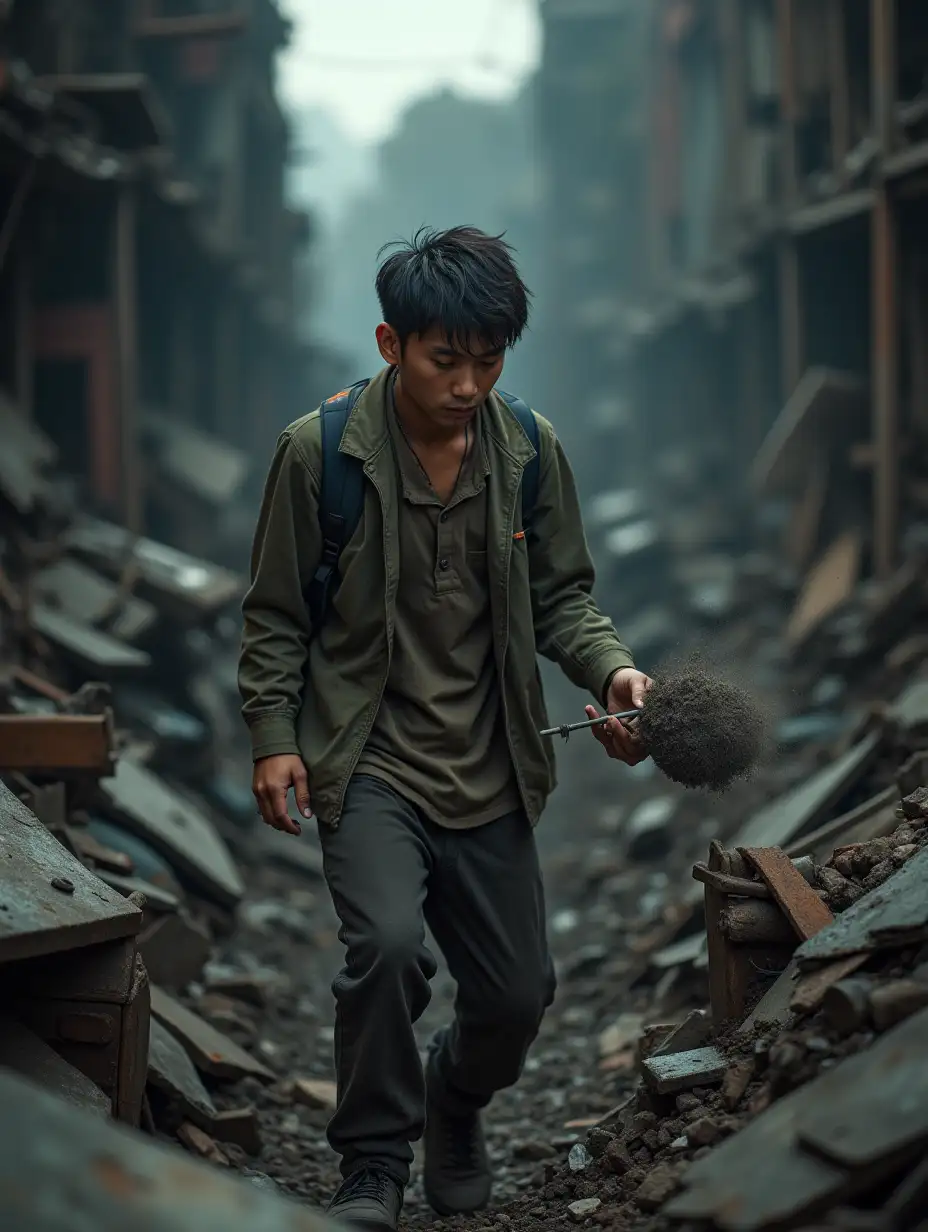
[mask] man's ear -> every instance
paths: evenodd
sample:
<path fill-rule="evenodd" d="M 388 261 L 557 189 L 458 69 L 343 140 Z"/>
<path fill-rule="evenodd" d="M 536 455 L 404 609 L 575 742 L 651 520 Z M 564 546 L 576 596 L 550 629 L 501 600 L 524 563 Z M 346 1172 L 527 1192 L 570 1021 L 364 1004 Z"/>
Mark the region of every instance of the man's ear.
<path fill-rule="evenodd" d="M 400 362 L 402 349 L 398 334 L 391 326 L 382 322 L 377 328 L 375 336 L 380 353 L 385 362 L 392 366 L 396 366 Z"/>

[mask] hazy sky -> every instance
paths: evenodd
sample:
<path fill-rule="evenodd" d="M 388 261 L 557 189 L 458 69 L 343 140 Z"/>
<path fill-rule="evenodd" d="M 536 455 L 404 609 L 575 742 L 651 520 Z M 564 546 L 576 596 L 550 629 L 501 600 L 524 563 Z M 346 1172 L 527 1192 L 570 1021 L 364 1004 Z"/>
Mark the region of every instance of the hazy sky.
<path fill-rule="evenodd" d="M 291 46 L 280 60 L 280 85 L 286 103 L 292 110 L 321 105 L 331 110 L 348 135 L 367 143 L 388 135 L 405 105 L 443 85 L 454 86 L 462 92 L 492 98 L 507 98 L 534 68 L 539 56 L 540 32 L 535 0 L 470 0 L 465 6 L 458 0 L 281 0 L 281 7 L 296 23 Z"/>

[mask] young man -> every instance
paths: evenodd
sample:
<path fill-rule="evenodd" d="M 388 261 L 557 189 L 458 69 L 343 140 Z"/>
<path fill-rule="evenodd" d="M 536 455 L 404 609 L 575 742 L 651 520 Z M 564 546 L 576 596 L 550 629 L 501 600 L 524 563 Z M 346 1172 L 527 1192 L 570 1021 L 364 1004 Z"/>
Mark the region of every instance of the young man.
<path fill-rule="evenodd" d="M 364 471 L 364 511 L 338 562 L 338 586 L 314 628 L 307 597 L 322 551 L 320 500 L 323 476 L 320 410 L 291 425 L 279 438 L 257 527 L 240 668 L 243 711 L 253 742 L 255 796 L 265 823 L 294 836 L 302 832 L 286 808 L 291 787 L 301 818 L 318 817 L 326 878 L 340 922 L 347 963 L 335 981 L 338 1106 L 328 1129 L 345 1177 L 328 1210 L 349 1223 L 395 1229 L 416 1141 L 425 1132 L 424 1182 L 427 1198 L 442 1215 L 478 1210 L 490 1200 L 491 1178 L 479 1114 L 495 1092 L 515 1082 L 555 989 L 533 828 L 556 779 L 535 655 L 545 654 L 612 713 L 641 705 L 650 684 L 591 597 L 594 575 L 571 471 L 550 423 L 529 419 L 539 456 L 534 507 L 522 522 L 522 478 L 537 450 L 510 405 L 494 390 L 505 356 L 526 327 L 529 295 L 502 240 L 463 226 L 441 234 L 423 232 L 384 261 L 376 281 L 384 320 L 375 333 L 386 367 L 364 390 L 347 419 L 339 448 Z M 412 1026 L 427 1006 L 436 961 L 424 942 L 427 922 L 458 986 L 454 1021 L 433 1040 L 424 1074 Z M 614 719 L 593 732 L 611 757 L 633 765 L 645 756 L 632 731 Z"/>

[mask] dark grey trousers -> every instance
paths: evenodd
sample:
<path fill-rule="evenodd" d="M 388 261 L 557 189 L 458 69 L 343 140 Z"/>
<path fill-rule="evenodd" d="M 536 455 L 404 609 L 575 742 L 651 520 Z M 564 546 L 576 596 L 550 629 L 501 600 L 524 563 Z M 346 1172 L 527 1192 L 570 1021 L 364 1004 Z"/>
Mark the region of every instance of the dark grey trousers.
<path fill-rule="evenodd" d="M 521 811 L 476 829 L 450 830 L 432 824 L 418 809 L 378 780 L 360 775 L 350 783 L 340 824 L 336 830 L 320 825 L 325 874 L 341 926 L 339 936 L 346 948 L 346 964 L 332 985 L 336 1001 L 335 1053 L 339 1103 L 328 1129 L 329 1143 L 342 1158 L 343 1175 L 372 1162 L 387 1168 L 401 1185 L 408 1181 L 413 1142 L 423 1134 L 425 1110 L 425 1082 L 413 1026 L 428 1005 L 437 962 L 425 944 L 426 921 L 444 955 L 457 986 L 454 1021 L 433 1039 L 430 1062 L 439 1099 L 451 1109 L 485 1107 L 495 1092 L 516 1082 L 554 991 L 554 972 L 546 941 L 544 896 L 533 831 Z"/>

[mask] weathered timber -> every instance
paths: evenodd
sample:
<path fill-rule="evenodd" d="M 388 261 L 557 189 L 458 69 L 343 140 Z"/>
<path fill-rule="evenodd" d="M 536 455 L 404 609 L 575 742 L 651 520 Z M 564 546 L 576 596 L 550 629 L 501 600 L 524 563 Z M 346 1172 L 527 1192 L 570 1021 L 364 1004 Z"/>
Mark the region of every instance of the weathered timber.
<path fill-rule="evenodd" d="M 234 906 L 244 894 L 244 886 L 238 869 L 226 845 L 210 821 L 192 804 L 171 789 L 160 779 L 128 756 L 119 761 L 114 777 L 101 784 L 107 807 L 123 825 L 146 840 L 201 889 L 204 896 L 212 898 L 224 906 Z"/>
<path fill-rule="evenodd" d="M 83 826 L 76 825 L 71 828 L 72 841 L 78 854 L 83 861 L 92 861 L 96 872 L 114 873 L 126 877 L 131 877 L 135 867 L 131 857 L 106 846 Z"/>
<path fill-rule="evenodd" d="M 863 896 L 815 936 L 804 942 L 797 952 L 797 958 L 803 968 L 816 965 L 860 953 L 889 949 L 928 938 L 928 894 L 924 893 L 928 872 L 928 848 L 923 848 L 884 884 Z"/>
<path fill-rule="evenodd" d="M 741 945 L 792 945 L 795 941 L 795 933 L 783 913 L 772 903 L 759 900 L 731 900 L 720 913 L 719 927 L 731 943 Z"/>
<path fill-rule="evenodd" d="M 110 1100 L 98 1086 L 64 1059 L 43 1040 L 19 1022 L 7 1017 L 0 1017 L 0 1070 L 10 1070 L 31 1080 L 74 1106 L 108 1116 L 111 1108 Z"/>
<path fill-rule="evenodd" d="M 82 518 L 68 530 L 67 541 L 75 553 L 115 579 L 119 579 L 127 565 L 132 564 L 138 570 L 139 592 L 175 618 L 193 623 L 216 615 L 243 594 L 242 579 L 227 570 L 147 538 L 134 536 L 125 528 L 91 518 Z"/>
<path fill-rule="evenodd" d="M 177 1001 L 162 989 L 153 986 L 151 1002 L 153 1014 L 183 1046 L 198 1069 L 217 1078 L 236 1079 L 249 1076 L 272 1082 L 274 1077 L 270 1070 L 227 1037 Z"/>
<path fill-rule="evenodd" d="M 815 1012 L 821 1004 L 826 993 L 830 987 L 852 974 L 867 961 L 868 955 L 864 953 L 840 959 L 821 967 L 804 972 L 800 971 L 790 1003 L 790 1008 L 794 1013 L 802 1015 Z"/>
<path fill-rule="evenodd" d="M 791 857 L 802 857 L 808 854 L 823 860 L 830 856 L 836 846 L 865 841 L 891 834 L 898 824 L 895 812 L 900 796 L 899 789 L 890 786 L 854 809 L 823 825 L 789 846 L 788 853 Z"/>
<path fill-rule="evenodd" d="M 782 1025 L 788 1024 L 792 1016 L 791 1001 L 796 985 L 796 979 L 798 968 L 795 962 L 791 961 L 767 991 L 739 1029 L 739 1034 L 749 1035 L 758 1023 Z"/>
<path fill-rule="evenodd" d="M 709 1156 L 692 1164 L 684 1179 L 685 1190 L 670 1201 L 662 1213 L 676 1220 L 707 1220 L 726 1232 L 753 1232 L 779 1226 L 794 1226 L 879 1181 L 887 1163 L 896 1160 L 902 1151 L 928 1140 L 928 1011 L 923 1011 L 880 1038 L 871 1048 L 840 1063 L 806 1085 L 780 1099 L 743 1130 L 719 1145 Z"/>
<path fill-rule="evenodd" d="M 809 1100 L 797 1125 L 799 1139 L 821 1156 L 850 1169 L 863 1169 L 921 1143 L 928 1143 L 928 1010 L 923 1010 L 886 1032 L 867 1050 L 848 1059 L 809 1086 L 820 1088 L 818 1100 Z"/>
<path fill-rule="evenodd" d="M 151 1232 L 335 1232 L 335 1225 L 325 1217 L 284 1198 L 262 1192 L 254 1184 L 188 1158 L 181 1150 L 156 1144 L 149 1137 L 112 1125 L 102 1118 L 78 1111 L 31 1083 L 8 1073 L 0 1073 L 0 1221 L 4 1226 L 38 1232 L 74 1232 L 76 1210 L 96 1232 L 124 1232 L 128 1227 Z"/>
<path fill-rule="evenodd" d="M 699 1049 L 708 1043 L 712 1035 L 712 1025 L 710 1016 L 703 1010 L 693 1010 L 686 1017 L 653 1052 L 652 1056 L 657 1057 Z"/>
<path fill-rule="evenodd" d="M 147 1064 L 150 1012 L 148 977 L 142 964 L 136 957 L 132 970 L 132 982 L 124 1000 L 90 1000 L 86 998 L 69 998 L 54 990 L 46 997 L 17 998 L 13 1004 L 17 1016 L 70 1063 L 94 1082 L 110 1100 L 113 1116 L 131 1125 L 139 1125 Z"/>
<path fill-rule="evenodd" d="M 767 848 L 741 848 L 742 854 L 752 864 L 769 887 L 774 898 L 800 938 L 805 940 L 815 935 L 834 919 L 832 912 L 796 869 L 784 851 L 777 847 Z"/>
<path fill-rule="evenodd" d="M 727 1068 L 726 1058 L 715 1047 L 705 1047 L 688 1051 L 648 1057 L 642 1064 L 642 1071 L 646 1084 L 659 1094 L 666 1094 L 683 1091 L 699 1086 L 717 1085 L 723 1078 Z"/>
<path fill-rule="evenodd" d="M 880 733 L 872 732 L 841 757 L 763 808 L 748 821 L 735 840 L 736 847 L 784 847 L 819 823 L 849 789 L 863 777 L 877 755 L 881 740 Z"/>
<path fill-rule="evenodd" d="M 0 783 L 0 963 L 68 950 L 135 935 L 142 923 L 142 911 L 110 889 L 70 854 L 5 786 Z"/>
<path fill-rule="evenodd" d="M 182 905 L 181 899 L 174 893 L 153 883 L 134 876 L 128 876 L 100 868 L 96 875 L 114 890 L 125 897 L 135 894 L 140 894 L 144 897 L 146 910 L 166 914 L 179 911 Z"/>
<path fill-rule="evenodd" d="M 36 603 L 30 610 L 30 620 L 34 629 L 82 668 L 92 673 L 99 672 L 109 675 L 128 673 L 135 674 L 151 666 L 151 658 L 147 653 L 130 646 L 109 635 L 74 620 L 62 613 Z"/>
<path fill-rule="evenodd" d="M 185 1116 L 207 1127 L 217 1113 L 212 1099 L 201 1080 L 192 1061 L 183 1047 L 175 1038 L 157 1019 L 153 1018 L 151 1024 L 147 1077 L 150 1084 L 176 1101 Z"/>
<path fill-rule="evenodd" d="M 694 880 L 728 895 L 761 899 L 770 899 L 770 890 L 763 882 L 712 871 L 705 863 L 697 862 L 693 867 L 692 873 Z"/>
<path fill-rule="evenodd" d="M 79 561 L 65 557 L 39 572 L 34 579 L 34 593 L 38 601 L 85 625 L 99 627 L 104 624 L 108 635 L 131 644 L 150 631 L 157 621 L 158 614 L 154 606 L 132 595 L 123 593 L 119 584 L 106 578 Z"/>
<path fill-rule="evenodd" d="M 0 714 L 0 770 L 39 771 L 48 775 L 77 771 L 102 777 L 112 773 L 115 757 L 111 716 L 107 713 L 99 716 Z"/>
<path fill-rule="evenodd" d="M 229 1167 L 229 1159 L 212 1137 L 193 1123 L 185 1122 L 177 1129 L 177 1139 L 194 1154 L 216 1165 Z"/>
<path fill-rule="evenodd" d="M 740 1019 L 743 1011 L 751 973 L 747 957 L 744 951 L 730 942 L 721 925 L 722 912 L 729 902 L 728 898 L 708 883 L 704 888 L 705 906 L 706 940 L 709 964 L 710 1001 L 713 1023 L 717 1030 L 726 1021 Z M 710 844 L 708 867 L 711 871 L 729 874 L 729 856 L 716 840 Z"/>

